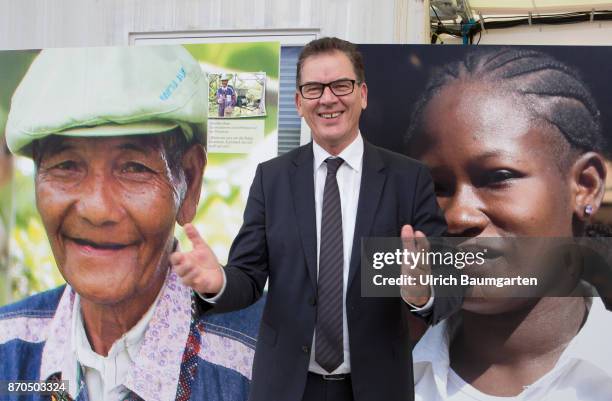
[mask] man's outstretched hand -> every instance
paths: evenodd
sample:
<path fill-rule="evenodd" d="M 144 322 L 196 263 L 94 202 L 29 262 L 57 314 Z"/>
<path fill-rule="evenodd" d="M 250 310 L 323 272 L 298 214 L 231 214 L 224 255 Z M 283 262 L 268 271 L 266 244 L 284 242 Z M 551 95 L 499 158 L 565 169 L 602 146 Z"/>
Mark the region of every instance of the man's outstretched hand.
<path fill-rule="evenodd" d="M 421 307 L 427 303 L 431 295 L 430 286 L 421 284 L 419 277 L 431 274 L 431 267 L 425 263 L 421 263 L 415 266 L 402 265 L 401 271 L 403 275 L 415 277 L 415 284 L 402 286 L 401 291 L 401 295 L 404 301 L 416 307 Z M 429 244 L 424 233 L 420 231 L 414 231 L 412 225 L 403 225 L 401 232 L 402 247 L 410 252 L 421 252 L 422 250 L 426 252 L 429 250 Z"/>
<path fill-rule="evenodd" d="M 192 245 L 192 250 L 184 252 L 175 252 L 170 255 L 170 261 L 175 271 L 181 278 L 183 283 L 204 296 L 212 297 L 221 291 L 223 287 L 224 277 L 222 269 L 215 254 L 198 232 L 193 225 L 188 223 L 184 227 L 185 232 Z"/>

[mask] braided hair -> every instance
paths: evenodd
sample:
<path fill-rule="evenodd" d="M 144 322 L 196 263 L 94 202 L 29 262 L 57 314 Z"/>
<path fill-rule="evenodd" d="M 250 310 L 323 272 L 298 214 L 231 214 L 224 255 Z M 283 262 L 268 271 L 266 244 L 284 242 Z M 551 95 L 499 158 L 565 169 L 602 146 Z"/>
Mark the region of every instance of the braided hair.
<path fill-rule="evenodd" d="M 405 137 L 405 144 L 409 145 L 422 131 L 424 111 L 429 102 L 445 87 L 456 82 L 486 82 L 505 89 L 510 93 L 522 97 L 534 119 L 543 121 L 556 128 L 565 139 L 572 150 L 605 152 L 606 146 L 602 133 L 600 112 L 588 88 L 577 71 L 543 52 L 521 48 L 502 48 L 494 50 L 480 50 L 470 51 L 463 60 L 450 63 L 434 71 L 421 97 L 417 102 L 413 111 L 411 122 Z"/>

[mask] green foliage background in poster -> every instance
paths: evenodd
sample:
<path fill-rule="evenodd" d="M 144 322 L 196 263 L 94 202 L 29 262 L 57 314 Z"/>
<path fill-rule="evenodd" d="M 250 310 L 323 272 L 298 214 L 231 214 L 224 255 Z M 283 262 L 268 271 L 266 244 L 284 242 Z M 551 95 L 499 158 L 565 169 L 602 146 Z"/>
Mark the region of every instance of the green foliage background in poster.
<path fill-rule="evenodd" d="M 230 74 L 249 72 L 265 72 L 267 77 L 265 98 L 267 116 L 257 118 L 265 120 L 264 140 L 256 145 L 248 154 L 209 153 L 200 205 L 194 222 L 196 227 L 216 253 L 222 263 L 226 262 L 230 245 L 242 222 L 242 216 L 251 182 L 258 163 L 277 156 L 279 82 L 280 44 L 276 42 L 263 42 L 259 43 L 232 43 L 197 45 L 185 45 L 186 49 L 199 61 L 204 71 L 208 73 L 224 72 Z M 180 227 L 177 232 L 183 249 L 190 249 L 191 245 L 186 239 Z"/>

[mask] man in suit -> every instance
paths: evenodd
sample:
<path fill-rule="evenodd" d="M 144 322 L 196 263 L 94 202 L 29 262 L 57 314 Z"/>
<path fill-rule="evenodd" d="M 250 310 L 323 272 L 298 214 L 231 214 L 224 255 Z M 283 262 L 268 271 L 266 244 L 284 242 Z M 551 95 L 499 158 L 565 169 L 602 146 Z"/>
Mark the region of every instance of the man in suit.
<path fill-rule="evenodd" d="M 220 268 L 212 252 L 190 227 L 187 232 L 196 246 L 206 275 L 189 268 L 189 254 L 175 254 L 173 261 L 180 275 L 214 305 L 213 309 L 220 312 L 244 308 L 259 299 L 269 278 L 269 290 L 258 337 L 250 397 L 252 401 L 305 400 L 409 401 L 413 399 L 413 383 L 411 349 L 405 312 L 424 304 L 420 311 L 428 321 L 434 323 L 449 315 L 459 306 L 460 300 L 448 297 L 431 298 L 427 287 L 424 295 L 404 293 L 411 306 L 399 298 L 365 298 L 360 295 L 360 244 L 363 237 L 388 237 L 441 236 L 447 227 L 437 205 L 431 178 L 424 166 L 404 156 L 378 148 L 364 141 L 358 129 L 359 116 L 367 104 L 367 90 L 362 59 L 353 44 L 336 38 L 321 38 L 306 45 L 300 56 L 297 67 L 296 107 L 311 129 L 313 142 L 258 166 L 244 214 L 244 223 L 231 248 L 227 267 Z"/>

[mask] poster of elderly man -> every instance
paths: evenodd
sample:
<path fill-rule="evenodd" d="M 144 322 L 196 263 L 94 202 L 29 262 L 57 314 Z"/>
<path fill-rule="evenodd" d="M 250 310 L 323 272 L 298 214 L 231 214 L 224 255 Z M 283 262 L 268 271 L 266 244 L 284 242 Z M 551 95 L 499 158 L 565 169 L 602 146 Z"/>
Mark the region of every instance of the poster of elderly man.
<path fill-rule="evenodd" d="M 169 255 L 180 247 L 175 228 L 193 221 L 202 210 L 198 208 L 207 161 L 206 136 L 208 82 L 197 58 L 207 50 L 194 46 L 46 49 L 36 55 L 12 97 L 3 137 L 11 153 L 33 164 L 34 201 L 54 262 L 65 284 L 0 307 L 0 383 L 35 382 L 36 389 L 0 389 L 0 400 L 48 399 L 50 389 L 57 400 L 247 400 L 256 335 L 263 303 L 239 312 L 207 316 L 191 289 L 185 286 L 169 264 Z M 8 67 L 15 54 L 0 53 L 0 64 Z M 17 165 L 19 176 L 26 164 Z M 22 257 L 23 264 L 33 262 Z"/>

